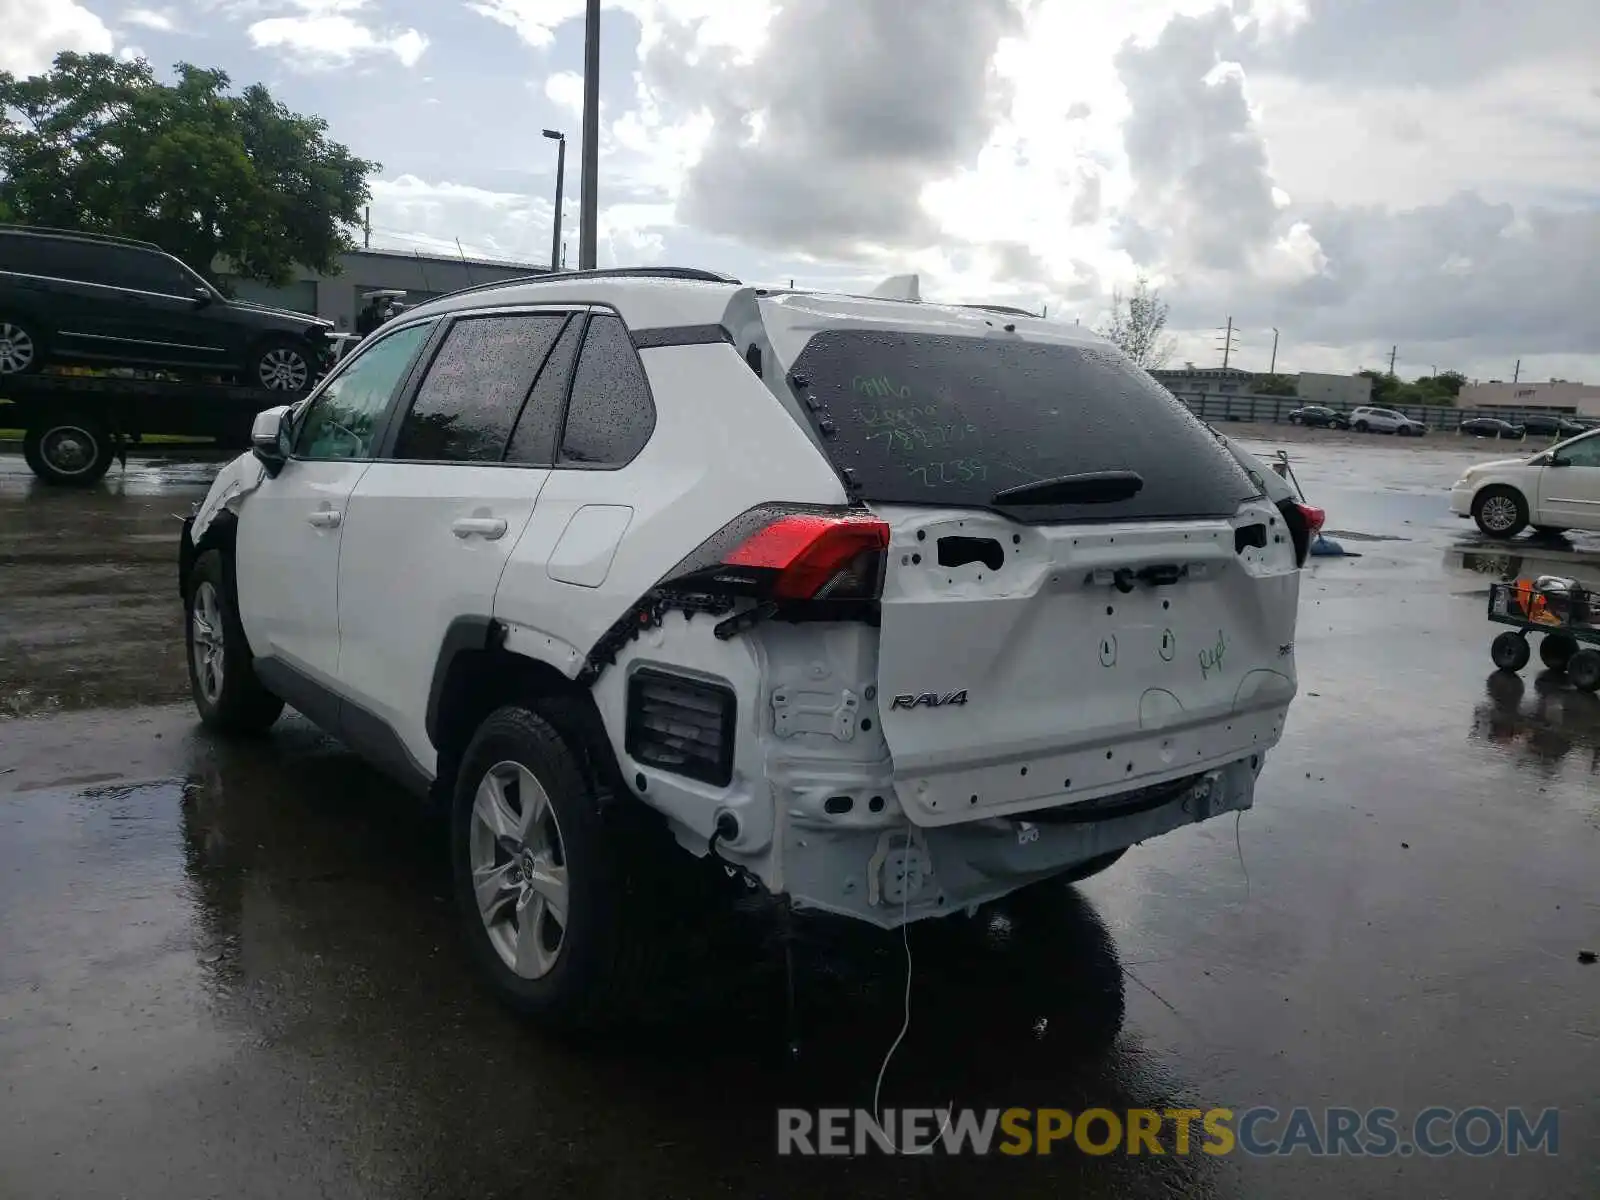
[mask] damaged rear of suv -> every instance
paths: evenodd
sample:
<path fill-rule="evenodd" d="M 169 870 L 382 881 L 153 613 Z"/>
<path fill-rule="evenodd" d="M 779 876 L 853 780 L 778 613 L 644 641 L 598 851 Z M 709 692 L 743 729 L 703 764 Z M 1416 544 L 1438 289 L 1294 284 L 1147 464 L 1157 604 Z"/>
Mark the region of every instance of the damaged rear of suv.
<path fill-rule="evenodd" d="M 698 272 L 586 273 L 470 290 L 411 309 L 357 350 L 305 403 L 261 417 L 255 457 L 226 467 L 185 531 L 181 566 L 196 704 L 213 727 L 264 728 L 287 701 L 399 778 L 452 805 L 457 893 L 470 944 L 500 993 L 526 1012 L 581 1018 L 621 992 L 639 915 L 661 904 L 639 883 L 638 854 L 710 856 L 790 905 L 887 926 L 970 910 L 1030 884 L 1082 878 L 1110 865 L 1133 843 L 1252 805 L 1255 781 L 1295 693 L 1294 626 L 1308 528 L 1291 500 L 1274 501 L 1233 452 L 1119 351 L 1075 328 L 982 309 L 751 288 Z"/>

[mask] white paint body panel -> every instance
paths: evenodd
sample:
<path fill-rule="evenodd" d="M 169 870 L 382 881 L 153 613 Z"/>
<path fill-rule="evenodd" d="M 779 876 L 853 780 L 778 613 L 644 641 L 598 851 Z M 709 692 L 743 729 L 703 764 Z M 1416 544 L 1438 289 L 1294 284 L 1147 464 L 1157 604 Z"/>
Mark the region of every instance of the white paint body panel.
<path fill-rule="evenodd" d="M 426 704 L 440 648 L 451 623 L 461 616 L 486 616 L 511 551 L 527 525 L 550 472 L 542 468 L 486 465 L 374 462 L 349 499 L 339 576 L 339 632 L 338 679 L 341 691 L 392 727 L 417 762 L 432 773 L 437 754 L 426 732 Z"/>
<path fill-rule="evenodd" d="M 537 642 L 543 636 L 584 653 L 676 564 L 741 512 L 768 501 L 842 505 L 846 497 L 839 479 L 730 346 L 717 344 L 661 348 L 643 352 L 657 411 L 657 429 L 640 456 L 620 470 L 558 470 L 551 472 L 532 517 L 510 558 L 494 601 L 494 616 Z M 606 543 L 588 547 L 565 538 L 577 512 L 594 504 L 631 508 L 632 517 L 602 580 L 589 585 L 553 578 L 550 564 L 559 544 L 565 561 L 598 560 L 611 550 Z M 582 661 L 553 664 L 575 677 Z M 609 528 L 596 535 L 608 540 Z"/>
<path fill-rule="evenodd" d="M 280 658 L 327 685 L 337 679 L 339 652 L 339 568 L 348 500 L 370 465 L 364 461 L 291 461 L 273 478 L 263 479 L 239 509 L 236 555 L 240 619 L 255 655 Z"/>

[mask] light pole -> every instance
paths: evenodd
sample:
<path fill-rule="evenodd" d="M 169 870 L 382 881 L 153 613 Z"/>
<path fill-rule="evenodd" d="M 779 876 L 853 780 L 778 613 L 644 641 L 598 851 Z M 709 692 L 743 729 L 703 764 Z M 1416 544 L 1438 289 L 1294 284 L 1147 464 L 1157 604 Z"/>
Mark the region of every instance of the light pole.
<path fill-rule="evenodd" d="M 582 116 L 582 169 L 580 225 L 579 270 L 594 270 L 597 264 L 597 187 L 599 116 L 599 84 L 600 0 L 588 0 L 586 16 L 584 81 L 584 102 Z"/>
<path fill-rule="evenodd" d="M 560 270 L 561 262 L 561 239 L 564 179 L 565 135 L 559 131 L 544 128 L 543 136 L 558 143 L 558 153 L 552 245 L 550 261 L 552 272 Z"/>
<path fill-rule="evenodd" d="M 1269 367 L 1269 376 L 1275 376 L 1275 370 L 1276 356 L 1278 347 L 1279 335 L 1279 330 L 1275 327 L 1273 328 L 1274 338 L 1271 356 L 1271 363 Z"/>

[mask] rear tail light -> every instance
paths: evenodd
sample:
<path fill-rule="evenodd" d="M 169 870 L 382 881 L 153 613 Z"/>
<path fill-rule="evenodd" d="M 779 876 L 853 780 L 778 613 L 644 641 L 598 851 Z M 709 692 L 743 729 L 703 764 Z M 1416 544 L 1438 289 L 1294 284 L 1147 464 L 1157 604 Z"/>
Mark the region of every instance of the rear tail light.
<path fill-rule="evenodd" d="M 1303 566 L 1308 559 L 1311 544 L 1318 535 L 1325 522 L 1325 510 L 1294 501 L 1279 501 L 1278 508 L 1284 518 L 1292 537 L 1298 565 Z"/>
<path fill-rule="evenodd" d="M 767 505 L 748 511 L 711 538 L 675 568 L 662 583 L 667 588 L 752 597 L 779 602 L 874 600 L 880 596 L 890 532 L 886 522 L 858 511 Z"/>

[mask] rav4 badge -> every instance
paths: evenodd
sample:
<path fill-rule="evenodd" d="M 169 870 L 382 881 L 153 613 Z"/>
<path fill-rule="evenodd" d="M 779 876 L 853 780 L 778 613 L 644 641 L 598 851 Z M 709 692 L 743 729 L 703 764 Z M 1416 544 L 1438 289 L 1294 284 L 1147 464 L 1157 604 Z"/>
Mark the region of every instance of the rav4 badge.
<path fill-rule="evenodd" d="M 928 692 L 915 695 L 909 694 L 896 695 L 891 702 L 891 710 L 912 709 L 923 707 L 937 708 L 950 705 L 961 706 L 967 704 L 967 691 L 963 689 L 958 691 L 939 694 Z"/>

